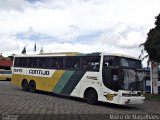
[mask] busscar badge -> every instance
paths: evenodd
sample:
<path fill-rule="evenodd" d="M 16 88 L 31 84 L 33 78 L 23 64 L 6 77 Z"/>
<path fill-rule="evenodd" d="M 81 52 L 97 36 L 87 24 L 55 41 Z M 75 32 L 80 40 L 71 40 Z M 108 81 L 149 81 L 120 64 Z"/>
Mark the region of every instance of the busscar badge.
<path fill-rule="evenodd" d="M 107 100 L 112 101 L 113 100 L 113 96 L 114 97 L 118 94 L 113 94 L 107 93 L 109 94 L 103 95 L 105 96 Z"/>

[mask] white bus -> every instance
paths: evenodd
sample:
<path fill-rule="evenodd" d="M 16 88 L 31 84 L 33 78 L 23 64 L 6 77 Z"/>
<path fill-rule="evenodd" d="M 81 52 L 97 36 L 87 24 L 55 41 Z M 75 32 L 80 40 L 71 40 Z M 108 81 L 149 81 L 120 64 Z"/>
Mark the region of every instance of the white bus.
<path fill-rule="evenodd" d="M 37 90 L 52 92 L 55 94 L 59 94 L 61 95 L 77 97 L 86 99 L 87 102 L 91 104 L 95 104 L 99 101 L 117 104 L 142 104 L 145 98 L 142 93 L 143 87 L 143 76 L 141 62 L 140 60 L 129 56 L 120 55 L 116 54 L 96 53 L 85 54 L 79 53 L 54 53 L 56 54 L 32 55 L 21 55 L 15 56 L 14 61 L 12 72 L 12 79 L 11 81 L 13 85 L 21 86 L 24 91 L 34 92 Z"/>

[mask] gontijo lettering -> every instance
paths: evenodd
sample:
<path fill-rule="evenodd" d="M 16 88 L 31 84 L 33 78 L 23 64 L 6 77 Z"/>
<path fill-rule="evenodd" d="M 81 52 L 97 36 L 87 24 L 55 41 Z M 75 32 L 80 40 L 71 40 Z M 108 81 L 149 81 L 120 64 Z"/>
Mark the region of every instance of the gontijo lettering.
<path fill-rule="evenodd" d="M 29 70 L 29 74 L 33 74 L 44 75 L 49 75 L 50 72 L 49 71 L 37 70 Z"/>

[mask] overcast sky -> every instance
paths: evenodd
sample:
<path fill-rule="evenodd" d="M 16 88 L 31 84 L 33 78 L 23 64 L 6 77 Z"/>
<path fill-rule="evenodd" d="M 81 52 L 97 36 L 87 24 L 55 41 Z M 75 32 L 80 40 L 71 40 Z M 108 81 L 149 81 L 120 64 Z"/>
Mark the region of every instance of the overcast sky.
<path fill-rule="evenodd" d="M 155 18 L 160 12 L 160 0 L 0 0 L 0 45 L 1 43 L 0 52 L 4 55 L 16 54 L 20 54 L 26 44 L 27 52 L 29 54 L 34 54 L 34 47 L 35 41 L 37 46 L 37 54 L 43 46 L 44 52 L 58 52 L 71 51 L 87 53 L 88 52 L 100 52 L 119 53 L 128 54 L 137 57 L 140 55 L 140 51 L 139 44 L 144 43 L 146 39 L 149 29 L 154 27 Z"/>

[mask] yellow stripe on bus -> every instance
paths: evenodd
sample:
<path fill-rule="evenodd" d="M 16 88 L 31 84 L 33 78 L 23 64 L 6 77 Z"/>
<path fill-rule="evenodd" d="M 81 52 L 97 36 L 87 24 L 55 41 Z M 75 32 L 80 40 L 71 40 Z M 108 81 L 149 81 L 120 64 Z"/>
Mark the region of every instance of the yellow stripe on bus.
<path fill-rule="evenodd" d="M 44 89 L 45 91 L 52 92 L 52 91 L 60 79 L 64 73 L 64 70 L 56 70 L 53 75 L 50 79 L 46 79 L 46 81 L 44 81 L 44 84 L 48 84 L 43 86 L 46 87 Z"/>
<path fill-rule="evenodd" d="M 12 74 L 12 76 L 11 83 L 15 85 L 20 86 L 18 83 L 18 75 L 14 74 Z"/>
<path fill-rule="evenodd" d="M 36 84 L 36 89 L 38 90 L 42 90 L 50 92 L 52 92 L 52 91 L 60 79 L 64 73 L 65 70 L 56 70 L 52 76 L 52 77 L 49 78 L 45 77 L 30 76 L 28 75 L 21 75 L 13 74 L 12 77 L 12 84 L 17 84 L 15 85 L 21 86 L 23 78 L 24 80 L 25 78 L 28 82 L 28 83 L 32 80 L 34 80 Z"/>

